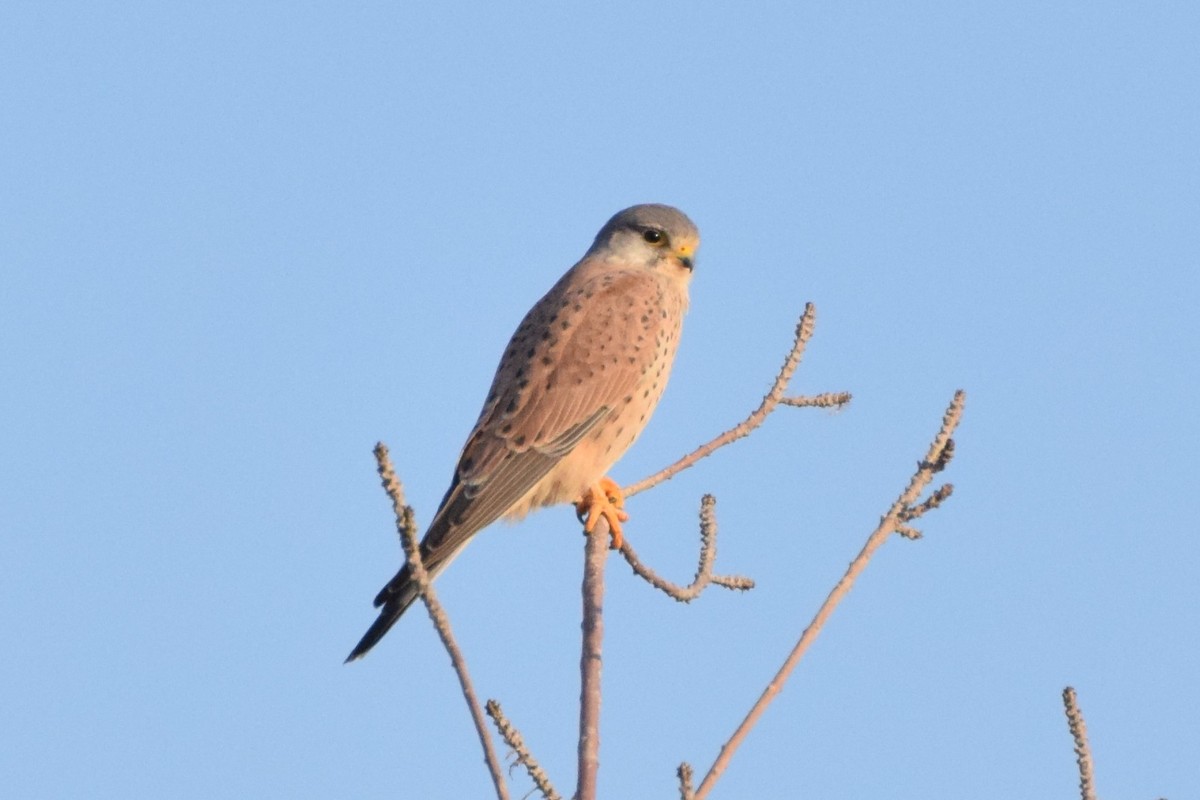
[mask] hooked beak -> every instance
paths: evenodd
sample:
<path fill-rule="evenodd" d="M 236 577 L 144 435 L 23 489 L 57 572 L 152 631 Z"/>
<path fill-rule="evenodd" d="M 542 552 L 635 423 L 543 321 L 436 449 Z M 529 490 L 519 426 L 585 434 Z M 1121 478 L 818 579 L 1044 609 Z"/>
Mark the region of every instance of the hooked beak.
<path fill-rule="evenodd" d="M 694 257 L 695 247 L 689 244 L 680 246 L 676 248 L 676 257 L 680 264 L 690 272 L 694 269 Z"/>

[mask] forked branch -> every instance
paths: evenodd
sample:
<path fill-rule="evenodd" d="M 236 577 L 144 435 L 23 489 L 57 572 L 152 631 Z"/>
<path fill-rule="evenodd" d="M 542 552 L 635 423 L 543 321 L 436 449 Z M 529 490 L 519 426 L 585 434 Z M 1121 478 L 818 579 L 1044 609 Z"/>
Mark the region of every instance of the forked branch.
<path fill-rule="evenodd" d="M 642 563 L 626 537 L 620 552 L 635 573 L 656 588 L 679 602 L 689 602 L 697 597 L 712 583 L 729 589 L 748 590 L 754 587 L 754 581 L 748 577 L 714 575 L 712 571 L 716 556 L 717 526 L 715 516 L 716 497 L 707 494 L 701 499 L 700 520 L 701 547 L 697 572 L 691 584 L 682 587 L 663 578 Z"/>
<path fill-rule="evenodd" d="M 813 334 L 815 322 L 815 305 L 808 303 L 796 326 L 794 341 L 772 386 L 758 407 L 742 422 L 711 440 L 659 472 L 623 489 L 624 496 L 629 497 L 649 489 L 673 477 L 724 446 L 747 436 L 760 425 L 780 404 L 803 407 L 842 408 L 852 400 L 849 392 L 827 393 L 813 397 L 798 396 L 790 397 L 784 396 L 789 384 L 803 356 L 806 347 Z"/>
<path fill-rule="evenodd" d="M 787 659 L 726 743 L 693 796 L 694 800 L 703 800 L 723 773 L 733 755 L 769 705 L 779 693 L 797 664 L 813 642 L 836 606 L 849 591 L 875 552 L 893 532 L 909 536 L 920 536 L 919 532 L 905 524 L 918 518 L 941 503 L 953 491 L 949 484 L 939 488 L 924 502 L 918 504 L 918 498 L 931 481 L 934 474 L 947 466 L 953 454 L 952 435 L 961 418 L 965 396 L 961 390 L 956 393 L 943 418 L 941 427 L 906 488 L 888 510 L 844 575 L 830 593 L 807 628 L 803 632 Z M 931 502 L 934 496 L 942 499 Z"/>

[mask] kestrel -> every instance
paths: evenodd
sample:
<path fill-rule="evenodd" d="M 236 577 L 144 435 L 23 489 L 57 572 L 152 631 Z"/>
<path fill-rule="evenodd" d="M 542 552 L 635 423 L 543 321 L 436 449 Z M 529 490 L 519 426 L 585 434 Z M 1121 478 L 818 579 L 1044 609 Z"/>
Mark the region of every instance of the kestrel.
<path fill-rule="evenodd" d="M 607 519 L 614 549 L 622 543 L 623 499 L 616 484 L 604 475 L 642 432 L 665 387 L 677 349 L 700 232 L 687 216 L 670 206 L 647 203 L 618 212 L 602 228 L 588 251 L 525 316 L 505 349 L 477 423 L 465 443 L 452 482 L 421 543 L 421 555 L 431 577 L 438 575 L 477 533 L 501 517 L 515 521 L 537 508 L 573 501 L 589 535 L 602 516 Z M 379 616 L 346 660 L 361 658 L 382 638 L 419 595 L 406 564 L 375 598 Z"/>

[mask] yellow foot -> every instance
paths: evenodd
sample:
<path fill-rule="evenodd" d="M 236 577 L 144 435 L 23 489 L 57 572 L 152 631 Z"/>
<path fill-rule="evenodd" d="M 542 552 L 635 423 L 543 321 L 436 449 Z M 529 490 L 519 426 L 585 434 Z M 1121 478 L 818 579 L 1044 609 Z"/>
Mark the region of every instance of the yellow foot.
<path fill-rule="evenodd" d="M 593 485 L 583 497 L 575 503 L 576 510 L 581 520 L 586 516 L 584 527 L 586 533 L 591 535 L 602 516 L 607 520 L 611 535 L 610 549 L 620 549 L 624 543 L 621 523 L 628 520 L 628 514 L 623 511 L 624 498 L 619 486 L 608 477 L 604 477 L 597 484 Z"/>

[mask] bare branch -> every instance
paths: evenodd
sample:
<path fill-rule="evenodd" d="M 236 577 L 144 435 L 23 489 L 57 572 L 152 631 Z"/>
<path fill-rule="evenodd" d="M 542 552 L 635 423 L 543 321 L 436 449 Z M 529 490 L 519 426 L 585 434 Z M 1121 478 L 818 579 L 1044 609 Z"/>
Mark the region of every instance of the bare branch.
<path fill-rule="evenodd" d="M 603 613 L 604 571 L 610 536 L 610 531 L 607 518 L 601 516 L 593 532 L 585 535 L 585 563 L 582 587 L 582 641 L 580 665 L 581 677 L 577 788 L 575 800 L 595 800 L 599 765 L 602 648 L 603 640 Z"/>
<path fill-rule="evenodd" d="M 465 660 L 456 642 L 447 616 L 434 591 L 420 554 L 415 517 L 412 507 L 406 504 L 402 485 L 395 474 L 386 445 L 381 442 L 374 449 L 382 484 L 392 501 L 397 528 L 410 570 L 419 587 L 420 595 L 457 674 L 464 697 L 474 722 L 483 751 L 486 764 L 492 778 L 499 800 L 508 800 L 508 792 L 484 717 L 473 688 Z"/>
<path fill-rule="evenodd" d="M 689 602 L 699 596 L 708 585 L 715 584 L 731 589 L 746 590 L 753 588 L 754 583 L 751 579 L 739 576 L 715 576 L 712 571 L 716 555 L 717 526 L 715 516 L 715 497 L 709 494 L 702 496 L 700 512 L 700 525 L 701 545 L 698 568 L 692 583 L 685 587 L 664 579 L 640 561 L 627 538 L 619 550 L 636 574 L 658 589 L 679 602 Z"/>
<path fill-rule="evenodd" d="M 1075 690 L 1071 687 L 1066 687 L 1063 692 L 1063 700 L 1071 734 L 1074 740 L 1080 779 L 1081 800 L 1096 800 L 1093 770 L 1093 762 L 1087 735 L 1086 725 L 1081 711 L 1078 706 Z"/>
<path fill-rule="evenodd" d="M 849 393 L 825 394 L 816 398 L 785 398 L 784 393 L 803 355 L 806 346 L 813 333 L 815 321 L 815 305 L 808 303 L 797 324 L 794 342 L 771 388 L 758 407 L 741 423 L 723 433 L 673 464 L 623 490 L 624 496 L 629 497 L 649 489 L 671 478 L 722 447 L 748 435 L 761 424 L 779 404 L 798 405 L 841 406 L 850 401 Z M 817 403 L 822 398 L 831 398 Z"/>
<path fill-rule="evenodd" d="M 814 641 L 835 608 L 849 591 L 875 552 L 889 536 L 904 527 L 900 517 L 906 510 L 910 512 L 919 495 L 930 482 L 935 471 L 944 461 L 947 445 L 962 416 L 965 394 L 960 390 L 955 395 L 943 418 L 942 425 L 931 445 L 925 460 L 919 464 L 908 485 L 881 520 L 858 555 L 825 600 L 783 664 L 741 723 L 725 744 L 694 795 L 695 800 L 704 800 L 726 768 L 733 755 L 786 682 L 794 668 Z"/>
<path fill-rule="evenodd" d="M 516 755 L 518 763 L 524 767 L 545 800 L 562 800 L 550 782 L 544 770 L 528 750 L 521 735 L 505 716 L 497 700 L 492 699 L 487 702 L 486 711 L 493 721 L 501 737 Z"/>
<path fill-rule="evenodd" d="M 680 800 L 693 800 L 694 792 L 692 787 L 693 775 L 693 768 L 686 762 L 682 762 L 676 772 L 680 782 Z"/>
<path fill-rule="evenodd" d="M 902 513 L 912 513 L 912 509 L 921 493 L 930 483 L 934 474 L 943 470 L 953 454 L 954 450 L 952 435 L 960 421 L 965 401 L 965 393 L 958 389 L 943 417 L 942 425 L 930 447 L 925 459 L 918 464 L 918 469 L 914 474 L 908 486 L 892 506 L 885 518 L 899 520 Z"/>

